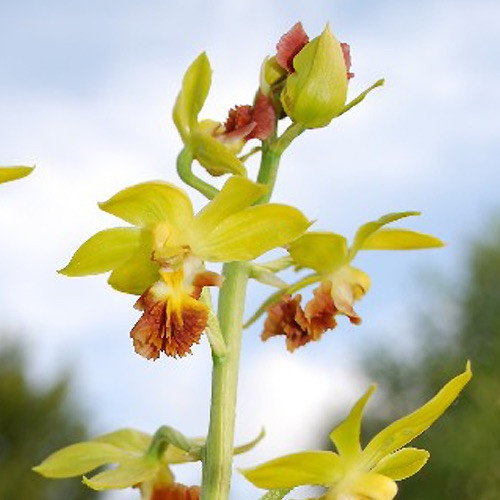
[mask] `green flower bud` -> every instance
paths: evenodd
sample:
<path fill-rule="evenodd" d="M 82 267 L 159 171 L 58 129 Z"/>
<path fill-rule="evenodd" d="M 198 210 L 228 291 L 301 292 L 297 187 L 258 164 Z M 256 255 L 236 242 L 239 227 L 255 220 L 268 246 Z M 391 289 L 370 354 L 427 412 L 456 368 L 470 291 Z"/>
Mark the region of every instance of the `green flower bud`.
<path fill-rule="evenodd" d="M 281 95 L 281 100 L 286 113 L 294 122 L 302 124 L 305 128 L 317 128 L 327 126 L 332 119 L 339 115 L 343 110 L 346 102 L 348 81 L 348 70 L 341 45 L 333 35 L 328 24 L 321 35 L 310 42 L 296 55 L 293 61 L 294 72 L 288 76 L 285 86 Z"/>

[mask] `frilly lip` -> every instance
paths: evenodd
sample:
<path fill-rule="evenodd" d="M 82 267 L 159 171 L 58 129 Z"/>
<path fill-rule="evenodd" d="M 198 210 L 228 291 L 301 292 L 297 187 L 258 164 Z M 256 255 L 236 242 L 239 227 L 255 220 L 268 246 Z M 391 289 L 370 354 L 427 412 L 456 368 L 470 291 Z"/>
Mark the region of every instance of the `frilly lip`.
<path fill-rule="evenodd" d="M 294 73 L 293 60 L 295 57 L 309 41 L 309 38 L 304 29 L 301 22 L 298 22 L 286 33 L 282 36 L 276 46 L 277 51 L 276 60 L 281 67 L 289 73 Z"/>
<path fill-rule="evenodd" d="M 326 331 L 333 329 L 337 326 L 336 316 L 340 314 L 346 315 L 352 323 L 357 325 L 361 324 L 361 318 L 354 310 L 351 304 L 345 301 L 340 302 L 336 300 L 331 281 L 323 281 L 313 292 L 314 297 L 307 303 L 304 310 L 301 305 L 301 295 L 296 295 L 292 298 L 289 294 L 284 295 L 279 303 L 269 307 L 267 316 L 261 337 L 263 341 L 278 335 L 285 335 L 287 349 L 291 352 L 309 342 L 319 340 Z"/>
<path fill-rule="evenodd" d="M 199 500 L 201 495 L 201 491 L 200 487 L 196 486 L 191 486 L 189 487 L 179 483 L 171 483 L 173 484 L 158 487 L 153 490 L 151 497 L 147 500 Z"/>
<path fill-rule="evenodd" d="M 204 286 L 220 286 L 222 282 L 221 276 L 213 272 L 202 270 L 189 278 L 190 283 L 186 286 L 183 270 L 171 272 L 162 272 L 162 279 L 146 290 L 136 303 L 134 307 L 144 312 L 131 331 L 130 335 L 133 340 L 134 348 L 136 352 L 147 359 L 157 360 L 162 352 L 171 357 L 183 357 L 191 353 L 191 349 L 194 344 L 198 343 L 207 325 L 208 317 L 208 307 L 198 300 Z"/>
<path fill-rule="evenodd" d="M 271 136 L 274 131 L 276 117 L 274 108 L 271 99 L 267 96 L 259 92 L 256 97 L 254 106 L 246 105 L 237 106 L 229 111 L 228 117 L 224 125 L 224 133 L 219 136 L 223 142 L 232 141 L 246 141 L 255 138 L 260 140 L 264 140 Z"/>

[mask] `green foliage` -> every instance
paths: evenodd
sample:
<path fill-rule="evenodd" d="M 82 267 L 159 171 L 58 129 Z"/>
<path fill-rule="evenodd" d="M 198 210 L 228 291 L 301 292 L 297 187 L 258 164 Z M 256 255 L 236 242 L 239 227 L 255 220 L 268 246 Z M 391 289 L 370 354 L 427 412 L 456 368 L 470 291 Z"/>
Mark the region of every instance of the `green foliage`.
<path fill-rule="evenodd" d="M 418 332 L 421 339 L 421 355 L 416 363 L 409 364 L 387 357 L 383 363 L 378 355 L 371 365 L 372 376 L 387 392 L 387 399 L 391 405 L 390 413 L 399 412 L 403 413 L 434 391 L 444 377 L 462 364 L 465 358 L 470 357 L 474 371 L 474 378 L 458 404 L 429 432 L 417 442 L 432 453 L 429 464 L 417 477 L 401 484 L 400 497 L 405 500 L 493 500 L 498 498 L 500 487 L 500 435 L 499 428 L 500 404 L 500 226 L 491 232 L 488 239 L 475 244 L 466 265 L 468 275 L 464 283 L 453 291 L 449 289 L 439 302 L 445 303 L 451 299 L 451 305 L 442 308 L 432 321 L 423 321 L 423 330 Z M 450 331 L 443 339 L 443 327 L 436 323 L 450 316 L 450 310 L 456 312 L 456 316 L 447 320 Z M 418 393 L 405 391 L 405 386 L 418 387 Z M 378 427 L 380 422 L 371 422 Z"/>
<path fill-rule="evenodd" d="M 21 348 L 2 339 L 0 353 L 0 499 L 5 500 L 82 500 L 99 497 L 85 487 L 77 480 L 48 481 L 33 472 L 31 468 L 54 449 L 84 438 L 86 434 L 83 419 L 68 399 L 68 376 L 62 377 L 50 387 L 42 391 L 35 390 L 28 381 L 25 374 L 25 360 Z"/>

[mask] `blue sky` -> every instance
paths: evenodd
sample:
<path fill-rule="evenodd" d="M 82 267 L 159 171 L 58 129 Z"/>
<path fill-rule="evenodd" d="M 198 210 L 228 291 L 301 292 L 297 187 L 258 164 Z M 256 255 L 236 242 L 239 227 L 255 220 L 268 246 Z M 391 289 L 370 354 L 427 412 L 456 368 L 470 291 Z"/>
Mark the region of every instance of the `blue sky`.
<path fill-rule="evenodd" d="M 415 333 L 412 325 L 415 309 L 426 309 L 425 277 L 428 269 L 451 280 L 459 277 L 467 240 L 481 234 L 489 217 L 498 209 L 500 79 L 498 25 L 500 6 L 495 0 L 389 1 L 289 1 L 235 3 L 227 0 L 171 2 L 150 1 L 4 1 L 0 3 L 0 111 L 0 164 L 37 163 L 35 175 L 19 183 L 2 186 L 0 204 L 0 318 L 31 347 L 32 377 L 42 384 L 68 365 L 77 370 L 75 393 L 84 403 L 96 433 L 127 425 L 151 431 L 163 422 L 178 426 L 189 434 L 204 434 L 209 401 L 209 349 L 203 343 L 188 360 L 149 363 L 133 354 L 127 334 L 137 317 L 132 298 L 110 290 L 102 277 L 73 280 L 55 274 L 84 238 L 117 222 L 97 210 L 96 202 L 133 183 L 160 177 L 175 181 L 175 158 L 181 145 L 169 116 L 185 68 L 198 53 L 206 49 L 214 69 L 213 87 L 202 116 L 222 120 L 230 106 L 251 101 L 263 56 L 273 52 L 277 38 L 300 18 L 313 36 L 329 21 L 340 39 L 351 44 L 353 64 L 352 96 L 383 75 L 388 83 L 357 108 L 327 128 L 304 134 L 284 156 L 275 199 L 299 206 L 321 228 L 352 235 L 359 224 L 393 210 L 422 209 L 423 216 L 408 223 L 411 227 L 441 236 L 449 245 L 445 250 L 403 254 L 365 254 L 356 264 L 371 274 L 374 286 L 358 308 L 365 322 L 355 329 L 344 322 L 321 342 L 289 355 L 279 341 L 260 344 L 257 330 L 245 332 L 237 437 L 246 440 L 265 424 L 270 436 L 259 448 L 237 462 L 241 466 L 309 445 L 325 410 L 342 412 L 366 386 L 358 353 L 376 346 L 400 351 L 411 347 Z M 234 498 L 256 497 L 252 490 L 237 480 Z M 249 299 L 249 312 L 267 291 L 255 286 Z M 180 471 L 179 479 L 196 480 L 196 469 Z M 134 497 L 125 491 L 112 497 L 118 500 Z"/>

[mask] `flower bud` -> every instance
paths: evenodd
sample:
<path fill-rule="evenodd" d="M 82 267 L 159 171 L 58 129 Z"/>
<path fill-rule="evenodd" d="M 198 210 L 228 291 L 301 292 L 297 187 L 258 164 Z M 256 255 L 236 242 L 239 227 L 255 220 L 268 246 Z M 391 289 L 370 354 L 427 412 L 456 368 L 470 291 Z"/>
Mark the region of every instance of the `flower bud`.
<path fill-rule="evenodd" d="M 288 76 L 285 86 L 281 95 L 281 100 L 286 113 L 294 122 L 302 124 L 305 128 L 318 128 L 328 125 L 332 119 L 339 115 L 344 110 L 347 94 L 348 78 L 344 52 L 341 45 L 333 35 L 328 24 L 321 35 L 310 42 L 294 57 L 293 62 L 294 72 Z"/>

